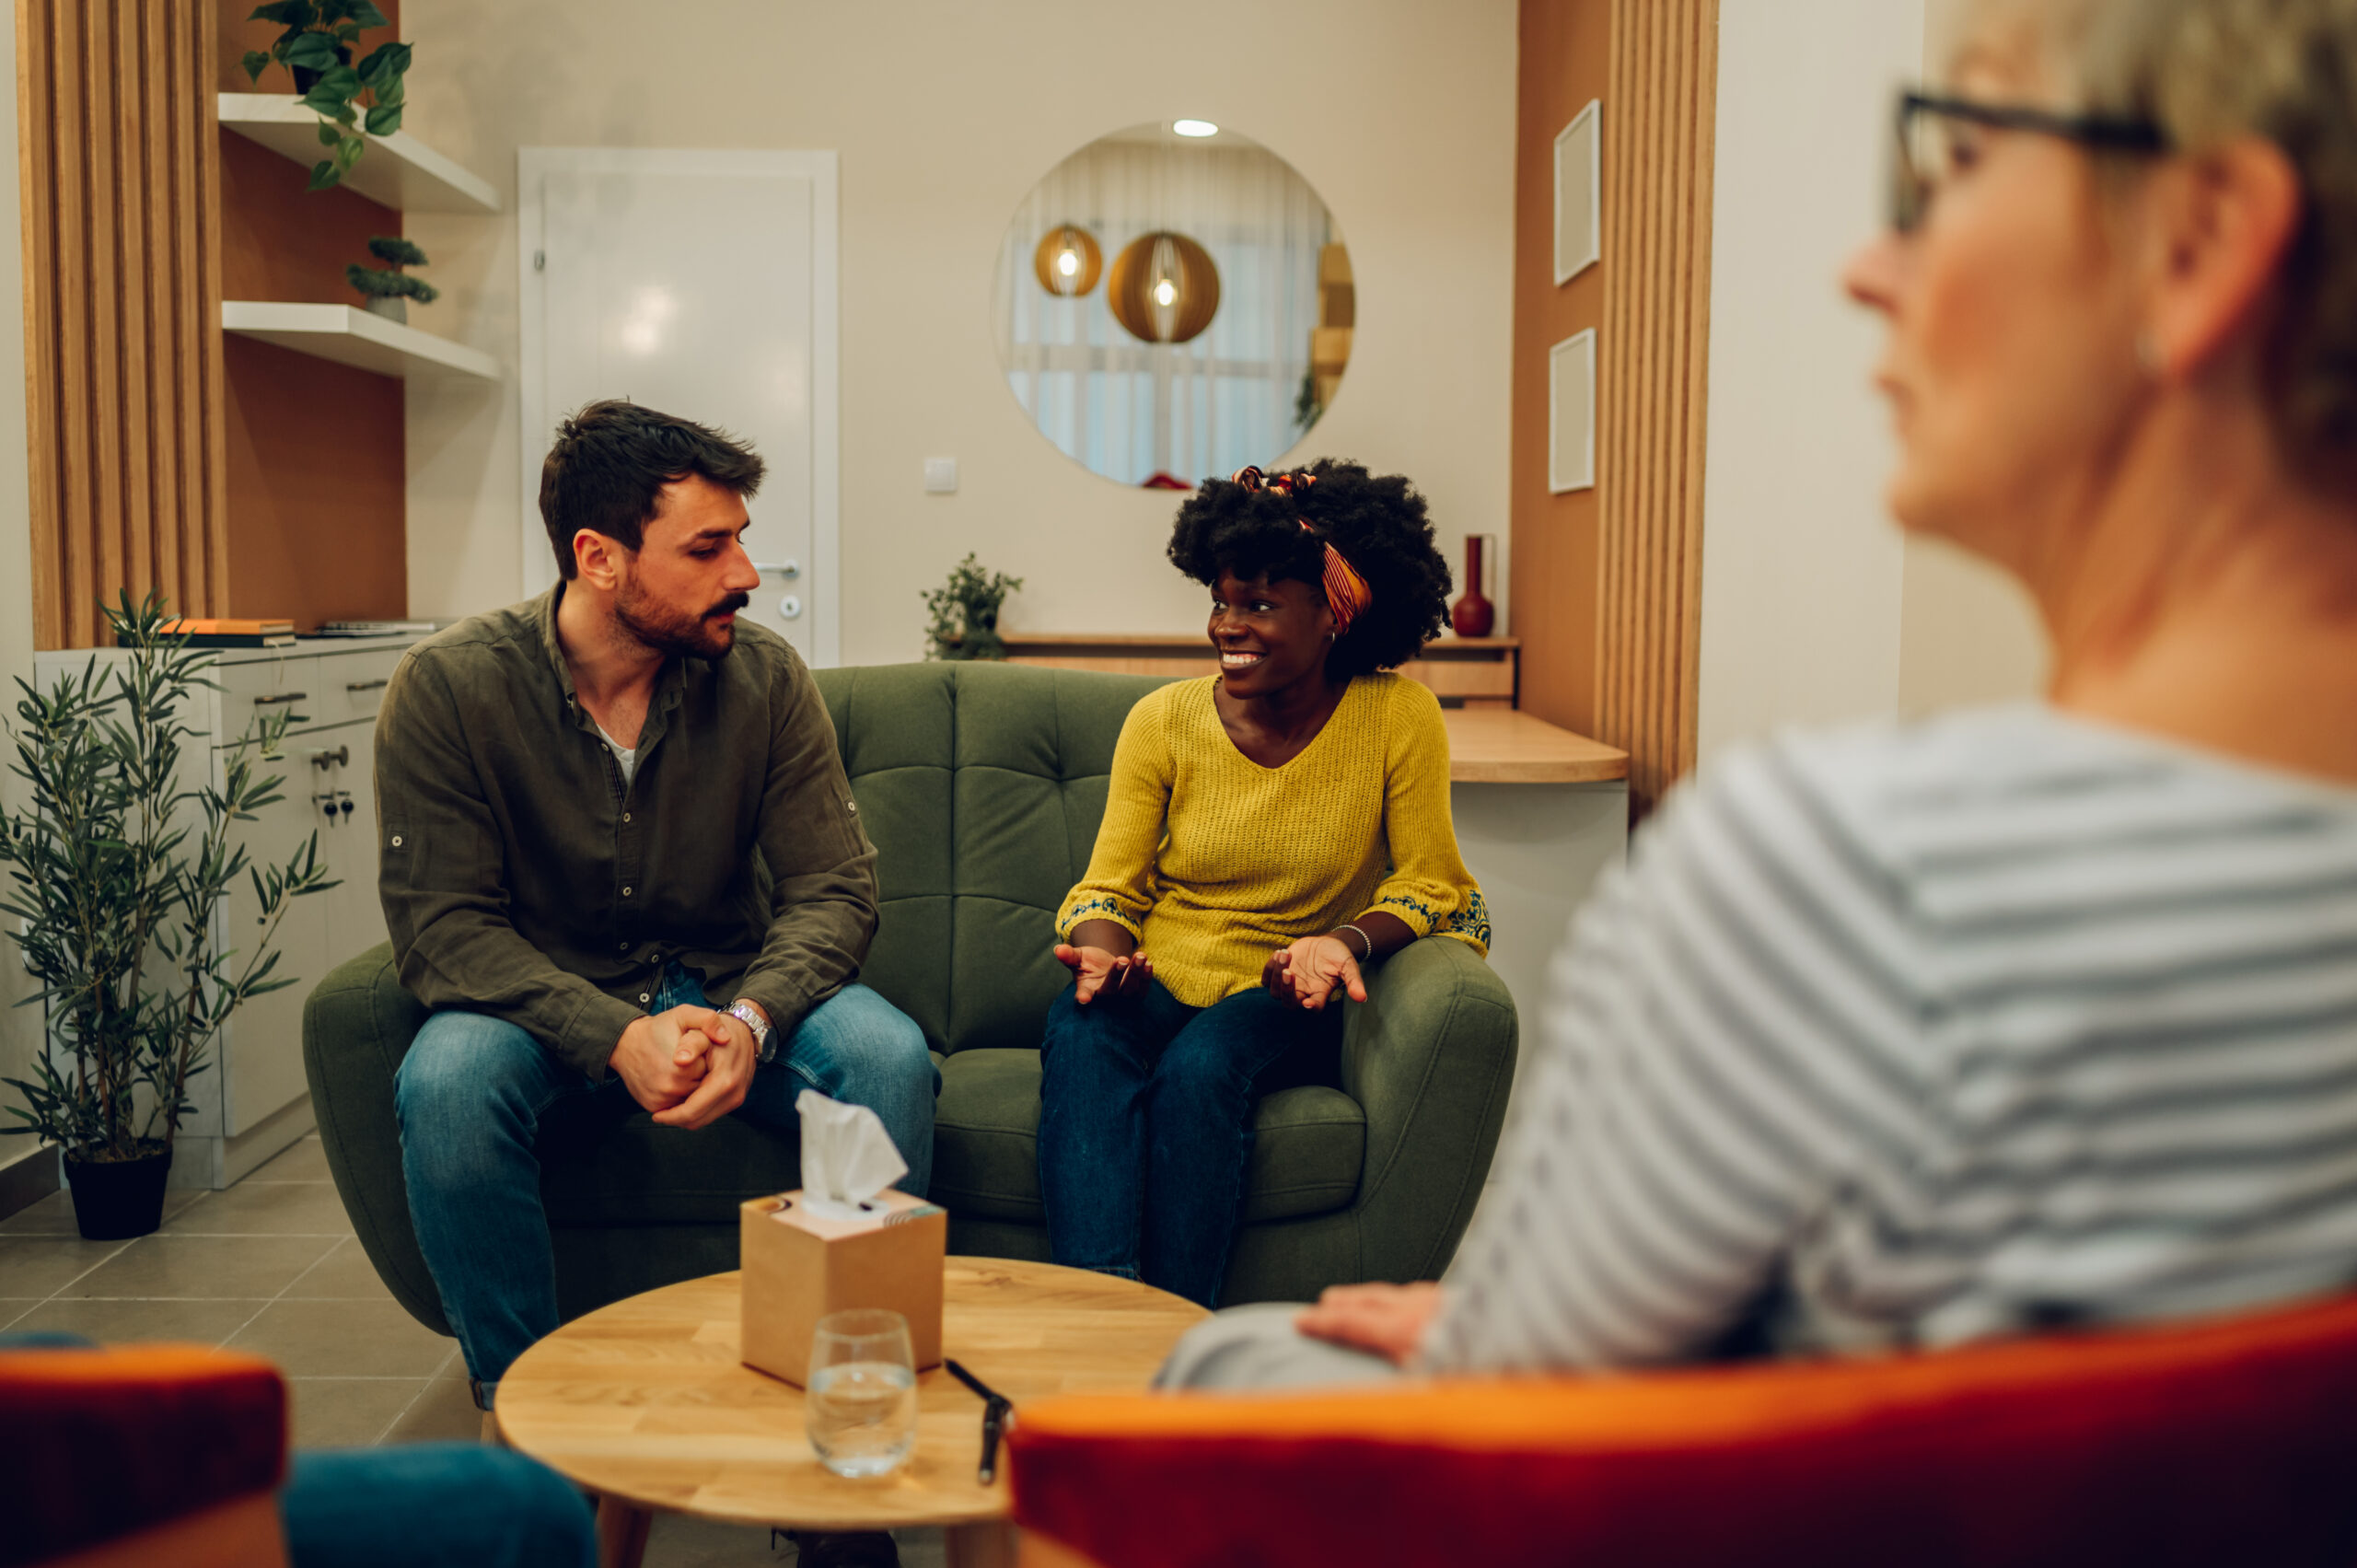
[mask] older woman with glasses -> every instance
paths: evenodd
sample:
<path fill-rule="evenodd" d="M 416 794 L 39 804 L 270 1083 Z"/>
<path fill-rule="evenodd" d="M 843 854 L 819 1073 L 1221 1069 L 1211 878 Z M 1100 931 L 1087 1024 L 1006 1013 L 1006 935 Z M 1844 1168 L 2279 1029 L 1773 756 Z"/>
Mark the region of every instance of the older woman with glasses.
<path fill-rule="evenodd" d="M 1940 1345 L 2027 1330 L 2220 1311 L 2346 1288 L 2357 1278 L 2357 0 L 1982 0 L 1945 93 L 1905 99 L 1890 231 L 1851 263 L 1847 289 L 1888 327 L 1878 377 L 1902 447 L 1888 497 L 1903 527 L 1949 540 L 2009 571 L 2035 598 L 2055 651 L 2045 701 L 1782 739 L 1716 766 L 1642 835 L 1630 870 L 1584 911 L 1562 954 L 1492 1191 L 1445 1283 L 1341 1289 L 1299 1316 L 1215 1318 L 1183 1347 L 1168 1376 L 1195 1383 L 1326 1380 L 1387 1374 L 1392 1362 L 1439 1371 L 1585 1367 L 1850 1345 Z"/>

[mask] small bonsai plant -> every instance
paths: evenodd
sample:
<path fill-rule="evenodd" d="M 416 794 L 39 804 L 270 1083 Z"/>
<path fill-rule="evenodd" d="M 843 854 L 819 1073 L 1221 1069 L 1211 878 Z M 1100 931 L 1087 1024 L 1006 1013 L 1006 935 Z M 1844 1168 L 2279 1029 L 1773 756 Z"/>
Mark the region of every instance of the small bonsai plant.
<path fill-rule="evenodd" d="M 396 41 L 383 43 L 354 64 L 354 52 L 361 32 L 392 24 L 370 0 L 276 0 L 256 7 L 248 19 L 281 23 L 285 29 L 267 51 L 248 51 L 241 63 L 252 82 L 273 62 L 288 66 L 304 105 L 320 116 L 318 135 L 330 155 L 313 166 L 308 188 L 316 191 L 336 185 L 361 157 L 366 145 L 361 130 L 371 135 L 389 135 L 400 130 L 405 100 L 404 76 L 412 57 L 412 45 Z"/>
<path fill-rule="evenodd" d="M 406 320 L 405 301 L 410 298 L 427 305 L 439 296 L 435 286 L 401 271 L 403 266 L 427 265 L 427 257 L 421 248 L 406 238 L 377 236 L 366 241 L 371 255 L 389 264 L 383 269 L 369 268 L 355 262 L 346 266 L 347 282 L 366 298 L 366 309 L 401 320 Z"/>
<path fill-rule="evenodd" d="M 20 679 L 16 722 L 5 725 L 15 772 L 27 787 L 22 810 L 0 810 L 0 906 L 46 1014 L 45 1045 L 26 1079 L 5 1080 L 25 1101 L 6 1108 L 21 1123 L 0 1132 L 34 1134 L 62 1149 L 83 1235 L 110 1240 L 157 1228 L 174 1134 L 192 1103 L 187 1092 L 226 1022 L 246 1000 L 296 982 L 277 973 L 273 936 L 295 900 L 335 886 L 318 857 L 316 830 L 284 864 L 255 865 L 232 828 L 281 799 L 282 777 L 261 773 L 257 762 L 274 758 L 291 716 L 283 709 L 260 719 L 220 755 L 220 784 L 188 784 L 188 771 L 210 774 L 206 735 L 188 723 L 215 656 L 164 631 L 170 619 L 158 594 L 134 606 L 126 591 L 105 616 L 129 656 L 103 668 L 96 657 L 45 692 Z M 260 929 L 242 953 L 219 946 L 217 916 L 231 887 L 250 880 Z M 184 741 L 194 738 L 196 755 L 183 762 Z"/>
<path fill-rule="evenodd" d="M 932 614 L 927 657 L 952 660 L 1004 659 L 1004 645 L 997 631 L 998 615 L 1007 595 L 1023 587 L 1023 580 L 1000 574 L 984 575 L 971 552 L 950 575 L 946 585 L 923 596 Z"/>

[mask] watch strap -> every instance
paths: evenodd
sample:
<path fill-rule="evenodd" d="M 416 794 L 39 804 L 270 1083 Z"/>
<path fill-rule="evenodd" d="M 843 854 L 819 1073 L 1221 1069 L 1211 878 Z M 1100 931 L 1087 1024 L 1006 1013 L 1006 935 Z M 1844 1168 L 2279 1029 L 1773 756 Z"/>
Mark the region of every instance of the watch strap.
<path fill-rule="evenodd" d="M 744 1022 L 754 1036 L 757 1048 L 757 1060 L 761 1064 L 769 1064 L 773 1059 L 772 1028 L 757 1008 L 740 999 L 731 1004 L 725 1011 Z"/>

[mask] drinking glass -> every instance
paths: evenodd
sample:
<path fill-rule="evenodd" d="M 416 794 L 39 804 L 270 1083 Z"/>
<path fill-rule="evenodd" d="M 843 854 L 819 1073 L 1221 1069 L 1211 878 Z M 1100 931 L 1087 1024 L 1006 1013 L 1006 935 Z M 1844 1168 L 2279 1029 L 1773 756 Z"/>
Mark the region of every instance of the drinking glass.
<path fill-rule="evenodd" d="M 822 1465 L 835 1474 L 853 1478 L 883 1475 L 898 1466 L 913 1448 L 917 1427 L 917 1400 L 911 1344 L 906 1319 L 898 1312 L 881 1309 L 854 1309 L 826 1315 L 815 1326 L 806 1400 L 806 1430 Z"/>

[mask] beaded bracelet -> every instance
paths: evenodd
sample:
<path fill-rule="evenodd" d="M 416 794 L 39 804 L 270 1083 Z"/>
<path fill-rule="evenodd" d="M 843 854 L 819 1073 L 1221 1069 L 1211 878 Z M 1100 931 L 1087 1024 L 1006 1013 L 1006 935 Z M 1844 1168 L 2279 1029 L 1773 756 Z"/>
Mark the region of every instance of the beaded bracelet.
<path fill-rule="evenodd" d="M 1361 928 L 1353 923 L 1346 923 L 1336 928 L 1336 934 L 1342 930 L 1352 931 L 1359 935 L 1365 945 L 1365 949 L 1357 961 L 1364 963 L 1371 959 L 1373 948 L 1372 937 Z"/>

